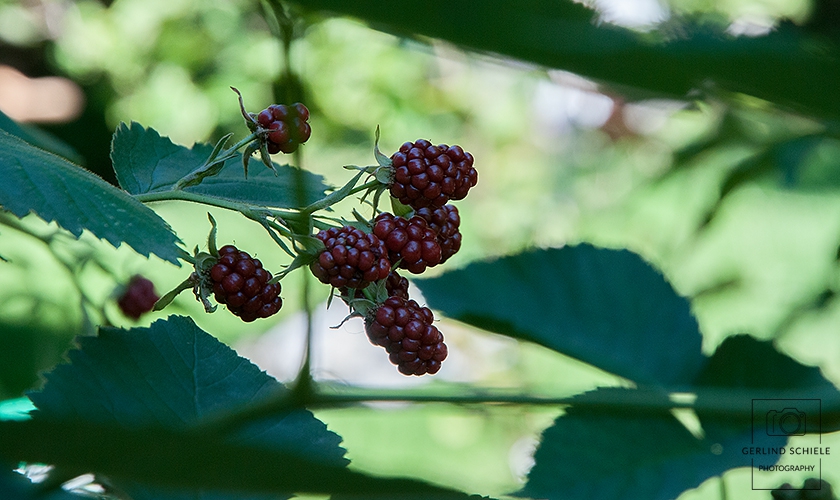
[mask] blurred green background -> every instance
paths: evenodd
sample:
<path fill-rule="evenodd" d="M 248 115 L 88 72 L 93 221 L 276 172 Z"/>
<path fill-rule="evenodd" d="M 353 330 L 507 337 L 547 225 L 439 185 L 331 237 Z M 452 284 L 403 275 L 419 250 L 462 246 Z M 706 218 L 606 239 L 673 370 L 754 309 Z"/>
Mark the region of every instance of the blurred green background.
<path fill-rule="evenodd" d="M 836 299 L 840 234 L 840 138 L 834 118 L 790 111 L 714 82 L 699 82 L 696 95 L 662 96 L 519 60 L 472 52 L 445 41 L 373 29 L 358 19 L 293 10 L 287 52 L 268 4 L 241 0 L 0 1 L 0 110 L 28 126 L 52 134 L 74 148 L 83 166 L 114 182 L 108 155 L 111 135 L 120 122 L 138 121 L 179 143 L 212 142 L 228 131 L 240 138 L 246 134 L 231 85 L 240 89 L 251 112 L 277 101 L 302 100 L 312 112 L 313 137 L 302 149 L 300 164 L 339 186 L 350 177 L 343 164 L 371 165 L 374 128 L 381 128 L 380 148 L 387 154 L 418 138 L 461 145 L 475 155 L 480 184 L 460 206 L 464 244 L 461 252 L 434 273 L 527 248 L 588 242 L 638 252 L 662 271 L 680 294 L 691 298 L 709 354 L 728 334 L 745 333 L 770 340 L 801 362 L 819 366 L 830 380 L 840 383 L 840 303 Z M 38 373 L 57 363 L 74 335 L 92 333 L 92 326 L 108 321 L 125 327 L 135 324 L 120 315 L 109 294 L 136 272 L 150 277 L 160 293 L 175 287 L 190 271 L 85 237 L 78 242 L 60 235 L 44 243 L 55 228 L 28 218 L 23 229 L 0 225 L 0 311 L 0 399 L 14 398 L 39 383 Z M 519 488 L 540 431 L 558 414 L 554 410 L 384 405 L 317 413 L 343 438 L 355 467 L 379 473 L 407 474 L 485 494 L 498 494 Z M 778 26 L 836 40 L 840 17 L 835 3 L 788 0 L 592 1 L 591 23 L 612 24 L 637 35 L 691 39 L 690 25 L 757 40 Z M 519 344 L 443 320 L 441 328 L 461 361 L 459 374 L 420 384 L 436 391 L 458 391 L 466 384 L 561 396 L 623 381 L 536 346 Z M 223 311 L 207 316 L 188 291 L 164 312 L 143 317 L 141 325 L 172 313 L 193 315 L 202 328 L 246 352 L 272 327 L 284 328 L 301 311 L 302 272 L 284 281 L 285 310 L 274 319 L 245 325 Z M 274 272 L 289 261 L 260 228 L 215 208 L 220 241 L 246 244 Z M 207 241 L 206 208 L 185 203 L 161 203 L 153 206 L 175 229 L 188 249 Z M 766 498 L 745 486 L 749 476 L 738 470 L 726 474 L 730 497 Z M 722 488 L 714 478 L 684 498 L 719 498 Z M 318 311 L 329 290 L 312 285 L 311 301 Z M 414 429 L 395 447 L 391 433 L 406 427 Z M 430 450 L 445 450 L 440 460 L 415 460 Z M 822 477 L 839 484 L 840 474 L 827 470 Z"/>

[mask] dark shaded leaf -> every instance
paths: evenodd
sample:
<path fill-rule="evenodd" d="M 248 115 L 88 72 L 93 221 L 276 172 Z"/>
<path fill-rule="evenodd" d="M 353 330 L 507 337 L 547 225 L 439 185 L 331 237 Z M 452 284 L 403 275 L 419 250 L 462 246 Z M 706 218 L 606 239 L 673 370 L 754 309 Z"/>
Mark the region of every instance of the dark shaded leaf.
<path fill-rule="evenodd" d="M 290 2 L 310 11 L 324 11 L 363 19 L 376 28 L 400 34 L 418 35 L 446 40 L 469 49 L 497 54 L 573 72 L 592 78 L 649 91 L 661 95 L 682 96 L 710 81 L 727 89 L 748 94 L 823 116 L 840 116 L 840 93 L 834 92 L 840 76 L 840 61 L 835 40 L 813 34 L 791 23 L 783 23 L 765 37 L 736 37 L 725 34 L 726 24 L 711 26 L 673 18 L 660 34 L 641 34 L 596 21 L 594 12 L 571 0 L 526 0 L 514 3 L 503 0 L 487 0 L 478 5 L 468 0 L 407 0 L 399 2 L 320 0 Z M 446 12 L 431 22 L 423 15 L 406 16 L 406 12 Z"/>
<path fill-rule="evenodd" d="M 270 397 L 277 397 L 286 391 L 283 386 L 226 346 L 199 328 L 188 318 L 173 316 L 168 319 L 156 321 L 151 327 L 126 330 L 103 327 L 97 337 L 79 337 L 80 349 L 69 352 L 70 364 L 60 365 L 46 377 L 47 383 L 42 391 L 29 395 L 37 409 L 32 416 L 37 420 L 80 421 L 108 424 L 130 429 L 158 426 L 185 431 L 202 420 Z M 227 436 L 230 442 L 245 446 L 278 450 L 316 462 L 336 467 L 345 467 L 344 449 L 339 446 L 341 439 L 305 409 L 251 423 Z M 159 492 L 129 484 L 121 485 L 137 499 L 158 497 Z M 285 464 L 277 463 L 271 468 L 283 468 Z"/>
<path fill-rule="evenodd" d="M 694 436 L 667 410 L 645 411 L 629 408 L 609 412 L 573 406 L 544 432 L 526 486 L 519 494 L 536 498 L 558 499 L 579 498 L 598 500 L 616 500 L 637 499 L 664 500 L 678 497 L 683 491 L 697 486 L 707 479 L 720 474 L 731 468 L 744 465 L 744 457 L 738 454 L 715 453 L 714 445 L 733 450 L 750 445 L 749 434 L 728 436 L 723 442 L 708 435 L 703 439 Z M 582 401 L 592 396 L 600 398 L 605 393 L 632 393 L 634 389 L 600 389 L 576 398 Z M 663 393 L 660 407 L 668 405 L 668 395 Z"/>
<path fill-rule="evenodd" d="M 840 420 L 837 413 L 837 403 L 840 397 L 835 388 L 821 373 L 818 368 L 804 365 L 775 349 L 772 342 L 758 340 L 745 334 L 726 338 L 697 377 L 696 413 L 708 437 L 720 441 L 744 438 L 748 439 L 742 448 L 723 447 L 722 455 L 734 459 L 740 458 L 742 466 L 775 464 L 781 456 L 778 452 L 757 455 L 743 454 L 743 447 L 751 447 L 772 450 L 785 447 L 789 439 L 785 433 L 768 430 L 768 412 L 790 408 L 799 409 L 805 413 L 804 421 L 808 426 L 809 439 L 817 446 L 820 433 L 840 429 Z M 726 412 L 709 410 L 722 404 L 727 408 Z"/>
<path fill-rule="evenodd" d="M 25 141 L 33 145 L 77 163 L 82 161 L 81 156 L 72 147 L 55 137 L 34 127 L 19 125 L 0 110 L 0 129 Z"/>
<path fill-rule="evenodd" d="M 41 418 L 22 422 L 0 422 L 0 456 L 33 462 L 47 463 L 95 471 L 123 484 L 138 481 L 152 481 L 171 490 L 189 491 L 194 490 L 231 491 L 231 498 L 243 498 L 243 494 L 253 495 L 292 492 L 306 492 L 320 494 L 340 494 L 349 498 L 395 498 L 407 495 L 417 498 L 466 499 L 470 495 L 411 479 L 374 477 L 288 449 L 251 442 L 241 442 L 212 435 L 164 428 L 158 426 L 130 429 L 120 426 L 81 420 L 63 421 Z"/>
<path fill-rule="evenodd" d="M 788 390 L 802 389 L 815 390 L 835 387 L 822 374 L 818 368 L 804 365 L 775 349 L 772 342 L 759 340 L 747 335 L 734 335 L 726 338 L 709 359 L 695 380 L 695 386 L 707 387 Z"/>
<path fill-rule="evenodd" d="M 154 254 L 163 259 L 177 264 L 182 251 L 177 245 L 178 239 L 166 222 L 150 209 L 93 174 L 62 158 L 35 147 L 16 137 L 0 131 L 0 190 L 0 206 L 19 217 L 34 213 L 48 222 L 54 221 L 78 238 L 85 229 L 116 247 L 125 242 L 143 256 Z"/>
<path fill-rule="evenodd" d="M 15 472 L 10 468 L 0 464 L 0 498 L 7 500 L 81 500 L 89 497 L 74 494 L 60 489 L 48 492 L 42 491 L 27 478 L 24 476 Z"/>
<path fill-rule="evenodd" d="M 174 144 L 166 137 L 161 137 L 155 130 L 145 128 L 133 121 L 130 125 L 122 123 L 114 134 L 111 156 L 119 184 L 131 194 L 161 193 L 171 190 L 177 181 L 202 164 L 213 150 L 213 146 L 206 144 L 196 144 L 191 149 Z M 328 188 L 324 183 L 321 176 L 286 165 L 282 166 L 276 165 L 278 175 L 263 167 L 251 171 L 246 179 L 243 171 L 241 154 L 227 161 L 219 174 L 206 178 L 199 184 L 186 187 L 184 191 L 230 201 L 280 208 L 299 208 L 321 199 Z"/>
<path fill-rule="evenodd" d="M 439 277 L 416 281 L 431 307 L 441 310 L 449 317 L 498 333 L 535 342 L 621 376 L 643 383 L 666 384 L 688 384 L 694 379 L 705 359 L 701 352 L 701 337 L 687 300 L 677 295 L 661 275 L 637 255 L 625 250 L 599 249 L 588 244 L 558 249 L 536 250 L 488 262 L 474 263 L 463 269 L 446 273 Z"/>

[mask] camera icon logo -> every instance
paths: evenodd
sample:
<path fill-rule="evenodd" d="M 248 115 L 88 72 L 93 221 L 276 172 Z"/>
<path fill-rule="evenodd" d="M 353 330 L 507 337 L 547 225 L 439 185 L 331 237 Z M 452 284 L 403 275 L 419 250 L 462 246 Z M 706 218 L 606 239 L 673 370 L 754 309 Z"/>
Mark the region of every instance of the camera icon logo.
<path fill-rule="evenodd" d="M 797 436 L 804 435 L 806 430 L 806 414 L 795 408 L 785 408 L 780 411 L 772 410 L 768 411 L 766 415 L 766 429 L 767 435 L 774 436 Z"/>

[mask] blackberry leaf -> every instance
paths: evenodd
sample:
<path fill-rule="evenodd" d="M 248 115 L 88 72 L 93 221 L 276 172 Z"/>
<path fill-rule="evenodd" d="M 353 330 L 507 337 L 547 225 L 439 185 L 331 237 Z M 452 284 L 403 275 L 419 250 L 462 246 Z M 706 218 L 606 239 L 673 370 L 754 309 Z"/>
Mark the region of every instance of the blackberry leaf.
<path fill-rule="evenodd" d="M 254 365 L 199 328 L 188 318 L 173 316 L 156 322 L 148 328 L 121 329 L 102 328 L 98 336 L 78 338 L 80 349 L 68 353 L 70 364 L 61 365 L 48 375 L 44 390 L 29 395 L 37 409 L 32 415 L 35 421 L 82 421 L 92 424 L 108 424 L 129 430 L 153 427 L 186 434 L 204 418 L 283 394 L 286 389 Z M 347 463 L 339 436 L 331 432 L 307 410 L 301 409 L 242 425 L 221 436 L 222 443 L 294 454 L 312 462 L 342 468 Z M 128 481 L 118 484 L 137 500 L 156 498 L 154 487 Z M 292 463 L 272 464 L 278 472 L 296 465 Z M 226 457 L 209 455 L 207 461 L 224 461 Z M 195 489 L 190 492 L 196 495 L 205 494 L 204 490 Z"/>
<path fill-rule="evenodd" d="M 194 168 L 202 164 L 214 149 L 210 144 L 196 144 L 191 149 L 174 144 L 166 137 L 162 137 L 154 130 L 133 122 L 129 125 L 122 123 L 113 136 L 111 156 L 119 185 L 133 195 L 162 192 L 172 189 L 176 182 Z M 261 169 L 245 178 L 241 172 L 242 158 L 238 155 L 226 163 L 218 174 L 204 179 L 201 183 L 184 188 L 185 192 L 198 194 L 230 201 L 281 208 L 299 208 L 321 199 L 328 187 L 321 176 L 288 166 L 276 166 L 277 175 L 266 169 Z"/>
<path fill-rule="evenodd" d="M 179 240 L 167 223 L 150 209 L 100 178 L 65 159 L 37 148 L 16 137 L 0 131 L 0 176 L 4 180 L 0 184 L 0 207 L 21 218 L 31 212 L 48 222 L 54 221 L 78 238 L 85 229 L 117 248 L 123 241 L 145 257 L 152 254 L 176 264 L 183 251 L 178 246 Z"/>
<path fill-rule="evenodd" d="M 618 375 L 642 383 L 672 384 L 691 383 L 706 359 L 701 350 L 701 336 L 687 300 L 676 293 L 662 275 L 637 255 L 625 250 L 620 251 L 597 248 L 589 244 L 558 249 L 536 250 L 487 262 L 474 263 L 463 269 L 449 272 L 437 278 L 416 280 L 430 306 L 451 317 L 490 331 L 538 343 Z"/>

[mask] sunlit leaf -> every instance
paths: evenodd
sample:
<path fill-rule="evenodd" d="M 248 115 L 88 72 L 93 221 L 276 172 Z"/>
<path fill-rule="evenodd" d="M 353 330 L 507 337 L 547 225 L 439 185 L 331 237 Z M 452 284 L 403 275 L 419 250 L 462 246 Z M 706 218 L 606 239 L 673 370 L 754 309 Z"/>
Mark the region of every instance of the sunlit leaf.
<path fill-rule="evenodd" d="M 85 229 L 117 247 L 124 242 L 143 255 L 154 254 L 176 264 L 181 251 L 177 245 L 178 239 L 166 222 L 150 209 L 98 177 L 63 158 L 39 149 L 16 137 L 0 130 L 0 206 L 21 218 L 31 212 L 49 222 L 54 221 L 78 238 Z"/>
<path fill-rule="evenodd" d="M 538 343 L 621 376 L 643 383 L 675 384 L 692 382 L 705 359 L 701 352 L 701 337 L 687 300 L 677 295 L 661 274 L 635 254 L 625 250 L 599 249 L 588 244 L 558 249 L 536 250 L 487 262 L 475 263 L 435 278 L 416 281 L 431 307 L 440 310 L 447 316 L 487 330 Z"/>
<path fill-rule="evenodd" d="M 173 144 L 167 137 L 162 137 L 155 131 L 133 122 L 129 125 L 124 123 L 119 126 L 113 138 L 111 156 L 118 181 L 122 187 L 132 194 L 162 193 L 171 190 L 178 181 L 203 163 L 213 150 L 213 146 L 208 144 L 197 144 L 190 148 Z M 186 187 L 183 191 L 236 202 L 281 208 L 296 208 L 305 206 L 323 197 L 327 188 L 321 176 L 286 165 L 282 166 L 276 165 L 278 175 L 258 164 L 250 171 L 247 180 L 243 171 L 241 155 L 237 154 L 235 158 L 227 161 L 219 174 L 206 178 L 199 184 Z"/>

